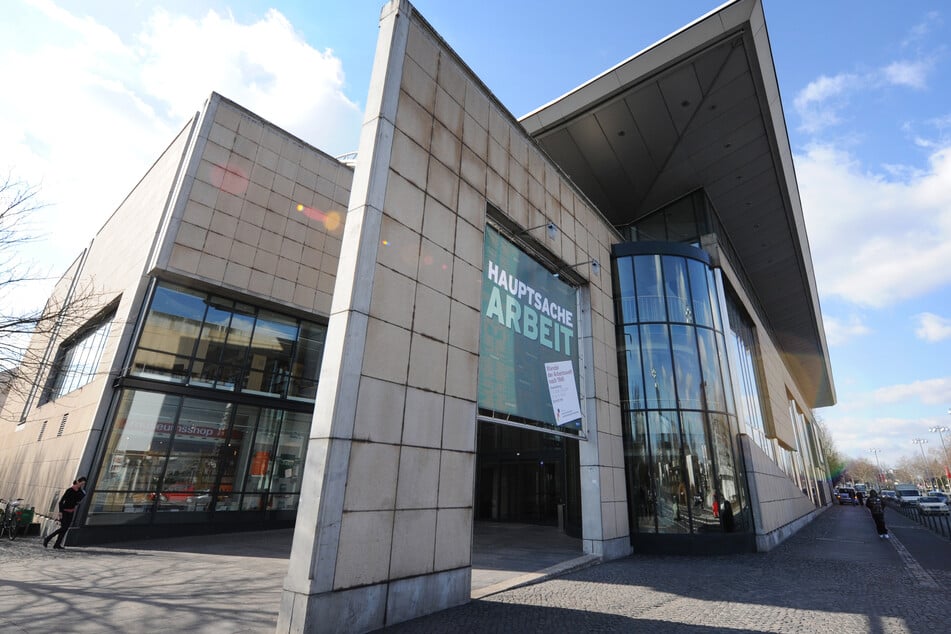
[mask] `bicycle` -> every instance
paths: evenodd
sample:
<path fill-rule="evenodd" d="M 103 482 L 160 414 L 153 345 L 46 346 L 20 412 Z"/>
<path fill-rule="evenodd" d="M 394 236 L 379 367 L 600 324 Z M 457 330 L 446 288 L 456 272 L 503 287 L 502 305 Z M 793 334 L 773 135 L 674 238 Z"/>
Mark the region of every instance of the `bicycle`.
<path fill-rule="evenodd" d="M 32 522 L 34 515 L 34 508 L 31 506 L 24 506 L 22 497 L 15 500 L 6 500 L 0 499 L 0 504 L 5 504 L 3 514 L 2 521 L 0 521 L 0 538 L 5 532 L 11 541 L 16 539 L 19 528 L 23 527 L 24 533 Z"/>

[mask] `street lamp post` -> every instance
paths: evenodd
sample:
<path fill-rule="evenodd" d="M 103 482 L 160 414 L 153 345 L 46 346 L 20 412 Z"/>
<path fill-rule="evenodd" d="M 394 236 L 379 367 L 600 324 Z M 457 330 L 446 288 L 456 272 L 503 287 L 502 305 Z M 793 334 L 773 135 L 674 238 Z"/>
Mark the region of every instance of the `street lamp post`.
<path fill-rule="evenodd" d="M 878 455 L 882 449 L 876 448 L 871 448 L 867 451 L 874 454 L 878 468 L 879 474 L 878 472 L 879 489 L 881 489 L 884 482 L 884 473 L 881 466 Z"/>
<path fill-rule="evenodd" d="M 927 443 L 927 439 L 916 438 L 911 441 L 918 445 L 921 451 L 922 456 L 923 460 L 924 468 L 927 469 L 927 459 L 924 452 L 923 445 Z M 926 471 L 923 479 L 928 476 Z"/>
<path fill-rule="evenodd" d="M 936 426 L 929 429 L 929 431 L 933 433 L 935 432 L 939 433 L 939 437 L 941 442 L 945 460 L 945 476 L 948 481 L 949 488 L 951 488 L 951 469 L 951 461 L 949 461 L 948 456 L 947 448 L 943 439 L 943 433 L 951 431 L 947 426 Z M 951 414 L 951 409 L 949 409 L 949 414 Z"/>

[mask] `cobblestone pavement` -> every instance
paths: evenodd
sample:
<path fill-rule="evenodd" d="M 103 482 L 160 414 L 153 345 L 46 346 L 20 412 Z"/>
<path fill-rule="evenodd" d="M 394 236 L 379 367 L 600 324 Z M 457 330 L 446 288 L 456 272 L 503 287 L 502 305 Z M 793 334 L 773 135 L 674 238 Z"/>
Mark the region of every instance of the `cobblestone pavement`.
<path fill-rule="evenodd" d="M 388 628 L 393 633 L 548 632 L 742 633 L 749 632 L 864 634 L 951 632 L 951 603 L 946 596 L 951 583 L 951 542 L 926 531 L 890 510 L 887 518 L 895 540 L 880 540 L 865 509 L 833 506 L 771 553 L 708 557 L 668 557 L 637 555 L 489 596 L 449 610 Z M 0 629 L 6 632 L 176 632 L 253 633 L 274 631 L 290 539 L 280 531 L 223 537 L 119 544 L 114 547 L 86 547 L 57 551 L 43 548 L 38 537 L 0 541 Z"/>
<path fill-rule="evenodd" d="M 926 540 L 933 549 L 951 550 L 950 542 L 929 533 L 892 511 L 886 514 L 894 539 L 880 540 L 865 508 L 831 507 L 800 532 L 769 553 L 711 557 L 668 557 L 639 555 L 607 563 L 538 584 L 510 590 L 450 610 L 388 628 L 393 633 L 412 632 L 641 632 L 653 634 L 730 632 L 823 633 L 843 634 L 951 632 L 951 600 L 946 596 L 951 578 L 947 570 L 929 568 L 930 561 L 917 561 L 917 571 L 899 554 L 903 539 Z"/>

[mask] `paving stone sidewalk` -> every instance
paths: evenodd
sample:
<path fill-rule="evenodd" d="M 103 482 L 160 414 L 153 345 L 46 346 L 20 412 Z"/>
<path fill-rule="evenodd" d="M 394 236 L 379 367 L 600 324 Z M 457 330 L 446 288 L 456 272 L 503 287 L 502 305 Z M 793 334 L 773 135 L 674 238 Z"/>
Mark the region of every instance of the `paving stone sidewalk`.
<path fill-rule="evenodd" d="M 934 566 L 942 558 L 912 557 L 901 543 L 915 541 L 919 553 L 924 539 L 941 557 L 951 557 L 951 542 L 931 535 L 891 511 L 887 519 L 897 539 L 879 540 L 865 509 L 835 506 L 826 510 L 812 523 L 771 553 L 713 557 L 663 557 L 638 555 L 481 598 L 466 605 L 386 629 L 393 633 L 538 632 L 614 632 L 677 633 L 752 632 L 857 634 L 951 632 L 951 602 L 945 597 L 951 582 L 950 566 Z M 0 542 L 0 627 L 4 632 L 147 633 L 176 632 L 244 633 L 273 632 L 289 553 L 289 532 L 278 532 L 120 544 L 115 547 L 86 547 L 57 551 L 43 548 L 37 536 Z"/>
<path fill-rule="evenodd" d="M 508 591 L 443 612 L 388 628 L 389 633 L 589 632 L 700 633 L 738 633 L 749 632 L 853 634 L 951 632 L 951 601 L 947 596 L 951 575 L 925 566 L 912 571 L 901 554 L 900 532 L 919 538 L 922 529 L 891 510 L 886 514 L 896 539 L 879 540 L 867 511 L 861 508 L 831 507 L 805 528 L 772 552 L 716 557 L 682 557 L 636 556 L 596 566 L 545 582 Z M 951 549 L 948 541 L 935 536 L 931 541 L 937 549 Z"/>
<path fill-rule="evenodd" d="M 274 632 L 281 592 L 289 554 L 290 531 L 276 531 L 190 539 L 172 539 L 118 544 L 114 547 L 44 548 L 39 536 L 0 541 L 0 630 L 7 633 L 143 633 L 188 632 L 226 634 Z"/>

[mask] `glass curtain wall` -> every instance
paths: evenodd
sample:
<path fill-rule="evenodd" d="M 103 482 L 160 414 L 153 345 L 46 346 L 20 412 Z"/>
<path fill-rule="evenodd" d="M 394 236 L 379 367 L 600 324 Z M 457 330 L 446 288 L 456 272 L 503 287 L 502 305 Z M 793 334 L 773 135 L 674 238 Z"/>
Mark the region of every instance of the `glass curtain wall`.
<path fill-rule="evenodd" d="M 169 284 L 162 283 L 157 287 L 132 361 L 130 375 L 163 382 L 313 402 L 316 391 L 316 381 L 326 330 L 324 325 L 296 319 L 232 300 Z"/>
<path fill-rule="evenodd" d="M 88 524 L 124 524 L 178 522 L 282 517 L 282 511 L 296 511 L 326 326 L 183 287 L 161 283 L 156 286 L 128 374 L 122 377 L 118 403 L 89 508 Z"/>
<path fill-rule="evenodd" d="M 804 414 L 793 399 L 789 398 L 790 413 L 797 439 L 797 447 L 802 465 L 802 486 L 805 492 L 814 502 L 817 506 L 824 503 L 825 498 L 822 494 L 825 478 L 823 464 L 816 446 L 814 433 L 811 425 Z"/>
<path fill-rule="evenodd" d="M 735 298 L 728 292 L 726 300 L 728 320 L 727 340 L 730 345 L 740 392 L 737 396 L 740 418 L 744 424 L 746 432 L 750 437 L 772 460 L 777 461 L 772 441 L 766 437 L 759 385 L 760 384 L 758 366 L 759 351 L 753 323 Z"/>
<path fill-rule="evenodd" d="M 270 408 L 262 408 L 142 390 L 126 390 L 122 393 L 114 427 L 107 446 L 106 460 L 90 505 L 90 523 L 139 523 L 148 520 L 151 513 L 262 511 L 296 509 L 311 415 Z M 100 515 L 117 513 L 122 516 L 96 519 Z"/>
<path fill-rule="evenodd" d="M 748 531 L 751 527 L 748 498 L 738 472 L 732 429 L 736 428 L 735 410 L 729 380 L 724 333 L 714 275 L 703 251 L 689 246 L 667 243 L 630 243 L 614 246 L 616 314 L 617 318 L 626 469 L 632 531 L 638 533 L 690 534 L 694 533 Z"/>

